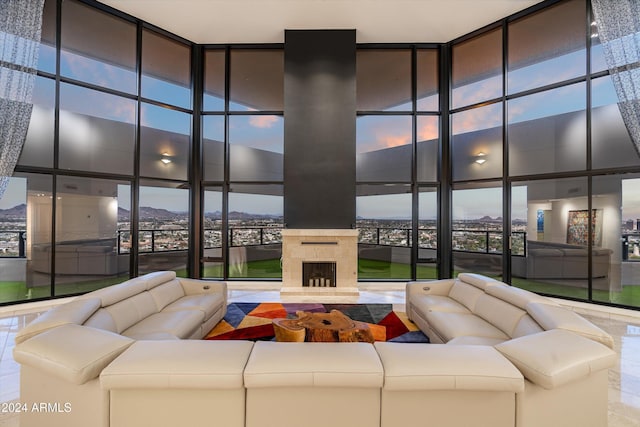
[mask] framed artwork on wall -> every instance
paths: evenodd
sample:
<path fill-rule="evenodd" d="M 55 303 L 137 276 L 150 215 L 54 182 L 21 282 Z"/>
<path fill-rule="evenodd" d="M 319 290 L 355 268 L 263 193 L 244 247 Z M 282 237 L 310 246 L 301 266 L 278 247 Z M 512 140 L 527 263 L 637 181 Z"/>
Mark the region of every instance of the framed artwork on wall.
<path fill-rule="evenodd" d="M 588 236 L 589 210 L 571 210 L 568 212 L 567 233 L 567 244 L 571 244 L 584 246 L 588 246 Z M 593 246 L 602 246 L 602 210 L 598 209 L 592 209 L 592 220 L 591 227 L 593 234 Z"/>

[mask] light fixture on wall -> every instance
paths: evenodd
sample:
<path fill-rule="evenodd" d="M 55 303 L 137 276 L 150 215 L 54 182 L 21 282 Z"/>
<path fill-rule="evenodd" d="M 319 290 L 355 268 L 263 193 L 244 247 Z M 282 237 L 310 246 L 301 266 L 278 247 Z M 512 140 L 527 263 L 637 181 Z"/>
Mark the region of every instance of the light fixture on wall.
<path fill-rule="evenodd" d="M 484 164 L 486 161 L 486 157 L 485 159 L 486 154 L 482 152 L 478 152 L 480 153 L 476 154 L 476 158 L 475 158 L 474 162 L 480 165 Z"/>
<path fill-rule="evenodd" d="M 170 156 L 167 152 L 163 152 L 165 153 L 162 153 L 162 157 L 160 160 L 162 163 L 166 165 L 172 162 L 173 161 L 169 158 Z"/>

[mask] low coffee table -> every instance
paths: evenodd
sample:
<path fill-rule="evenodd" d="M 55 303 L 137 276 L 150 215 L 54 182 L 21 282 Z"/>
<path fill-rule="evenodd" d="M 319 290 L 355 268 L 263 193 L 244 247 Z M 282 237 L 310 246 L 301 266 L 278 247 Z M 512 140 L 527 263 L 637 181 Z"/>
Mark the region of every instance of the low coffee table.
<path fill-rule="evenodd" d="M 338 310 L 333 310 L 328 313 L 323 313 L 296 311 L 297 319 L 293 319 L 283 318 L 273 319 L 273 324 L 276 341 L 283 342 L 364 342 L 374 343 L 374 339 L 371 331 L 368 325 L 364 322 L 353 320 Z"/>

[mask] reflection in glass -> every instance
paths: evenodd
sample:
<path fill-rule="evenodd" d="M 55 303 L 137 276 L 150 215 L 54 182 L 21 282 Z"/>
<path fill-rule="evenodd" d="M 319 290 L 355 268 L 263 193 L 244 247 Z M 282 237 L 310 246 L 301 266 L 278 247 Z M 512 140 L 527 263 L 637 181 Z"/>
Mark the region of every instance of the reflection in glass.
<path fill-rule="evenodd" d="M 640 174 L 621 174 L 617 175 L 598 176 L 593 178 L 593 187 L 592 208 L 602 213 L 603 228 L 595 232 L 601 232 L 601 247 L 595 246 L 592 250 L 593 300 L 636 307 L 640 307 L 640 295 L 637 291 L 640 284 L 640 194 L 638 190 L 640 186 Z M 596 243 L 598 236 L 596 235 L 593 242 Z M 610 258 L 605 257 L 610 250 Z M 605 277 L 606 270 L 610 274 Z"/>
<path fill-rule="evenodd" d="M 284 52 L 280 49 L 232 49 L 230 55 L 230 92 L 229 109 L 233 111 L 282 111 L 284 107 Z"/>
<path fill-rule="evenodd" d="M 514 183 L 512 187 L 512 218 L 511 225 L 512 257 L 512 285 L 536 292 L 584 299 L 588 297 L 588 252 L 587 248 L 589 221 L 586 178 L 568 178 L 564 179 L 530 181 Z M 601 279 L 609 275 L 603 271 L 609 268 L 608 260 L 605 265 L 596 268 Z M 601 260 L 608 259 L 611 250 L 601 251 Z M 594 217 L 602 218 L 601 213 L 594 212 Z"/>
<path fill-rule="evenodd" d="M 190 109 L 191 105 L 191 55 L 189 46 L 170 39 L 148 30 L 143 30 L 142 43 L 142 86 L 141 93 L 143 97 Z"/>
<path fill-rule="evenodd" d="M 51 218 L 52 208 L 52 181 L 50 176 L 45 175 L 16 173 L 9 179 L 7 188 L 0 200 L 0 303 L 13 302 L 35 298 L 51 297 L 51 254 L 52 224 Z"/>
<path fill-rule="evenodd" d="M 614 168 L 626 166 L 635 166 L 640 165 L 640 157 L 634 146 L 623 120 L 618 107 L 618 99 L 610 76 L 606 76 L 592 80 L 592 99 L 591 122 L 592 164 L 594 168 Z"/>
<path fill-rule="evenodd" d="M 177 111 L 143 103 L 141 107 L 140 150 L 140 172 L 141 176 L 183 180 L 187 180 L 190 143 L 191 123 L 191 115 Z"/>
<path fill-rule="evenodd" d="M 45 1 L 43 10 L 42 21 L 41 42 L 38 55 L 38 70 L 56 74 L 56 15 L 57 1 Z"/>
<path fill-rule="evenodd" d="M 206 50 L 204 56 L 204 80 L 203 111 L 223 111 L 225 107 L 225 50 Z"/>
<path fill-rule="evenodd" d="M 222 187 L 207 187 L 204 192 L 203 223 L 203 266 L 202 277 L 207 278 L 223 278 L 222 259 Z"/>
<path fill-rule="evenodd" d="M 605 58 L 604 51 L 603 47 L 600 41 L 599 37 L 595 37 L 591 36 L 591 72 L 594 73 L 607 70 L 608 68 Z M 591 25 L 591 30 L 592 34 L 597 33 L 597 28 L 595 25 L 595 21 Z"/>
<path fill-rule="evenodd" d="M 515 175 L 582 170 L 586 168 L 586 92 L 584 83 L 578 83 L 508 101 L 508 120 L 509 164 L 510 174 Z"/>
<path fill-rule="evenodd" d="M 356 175 L 358 181 L 409 181 L 411 177 L 412 139 L 412 116 L 359 116 L 356 122 Z"/>
<path fill-rule="evenodd" d="M 416 272 L 418 279 L 436 279 L 438 276 L 437 263 L 437 253 L 438 243 L 437 239 L 438 211 L 438 197 L 437 188 L 433 187 L 421 187 L 419 191 L 419 210 L 418 214 L 419 218 L 418 231 L 418 257 L 419 261 Z"/>
<path fill-rule="evenodd" d="M 411 49 L 358 49 L 356 56 L 356 107 L 358 111 L 408 111 L 412 110 L 411 95 Z"/>
<path fill-rule="evenodd" d="M 60 168 L 67 169 L 82 170 L 126 174 L 133 175 L 133 163 L 135 144 L 136 101 L 68 84 L 60 83 Z"/>
<path fill-rule="evenodd" d="M 55 81 L 50 79 L 37 76 L 35 82 L 32 101 L 33 105 L 30 123 L 26 138 L 18 163 L 20 165 L 51 167 L 53 163 L 54 129 L 55 113 Z"/>
<path fill-rule="evenodd" d="M 90 291 L 122 281 L 121 277 L 128 277 L 129 263 L 131 219 L 130 213 L 131 192 L 129 182 L 62 176 L 57 178 L 56 198 L 55 295 L 65 295 Z"/>
<path fill-rule="evenodd" d="M 438 73 L 439 65 L 438 51 L 434 49 L 419 49 L 417 52 L 417 111 L 439 111 L 439 93 L 438 89 L 439 71 Z"/>
<path fill-rule="evenodd" d="M 452 73 L 452 104 L 454 108 L 461 107 L 483 101 L 494 99 L 501 96 L 503 91 L 502 72 L 502 29 L 496 29 L 453 46 Z"/>
<path fill-rule="evenodd" d="M 479 183 L 455 187 L 452 193 L 452 241 L 454 276 L 461 272 L 474 272 L 498 278 L 502 276 L 502 253 L 503 249 L 502 234 L 503 227 L 502 214 L 502 188 L 499 183 Z"/>
<path fill-rule="evenodd" d="M 418 181 L 423 182 L 432 181 L 437 181 L 438 177 L 439 142 L 439 116 L 418 116 L 417 121 L 417 173 Z"/>
<path fill-rule="evenodd" d="M 238 184 L 231 187 L 229 195 L 228 220 L 229 276 L 233 278 L 282 278 L 280 259 L 282 255 L 281 232 L 284 225 L 283 220 L 283 185 L 244 185 Z"/>
<path fill-rule="evenodd" d="M 454 180 L 466 180 L 471 179 L 494 178 L 502 176 L 502 103 L 497 103 L 460 112 L 452 115 L 452 164 Z"/>
<path fill-rule="evenodd" d="M 158 270 L 175 270 L 178 276 L 186 277 L 186 272 L 189 244 L 189 190 L 181 185 L 157 181 L 145 180 L 140 183 L 139 198 L 139 233 L 138 237 L 139 253 L 139 275 Z"/>
<path fill-rule="evenodd" d="M 359 231 L 358 260 L 358 279 L 407 279 L 411 277 L 411 261 L 412 227 L 411 215 L 412 209 L 411 185 L 358 185 L 356 201 L 356 226 Z"/>
<path fill-rule="evenodd" d="M 584 75 L 586 70 L 586 9 L 584 0 L 569 0 L 522 18 L 509 24 L 508 35 L 508 93 L 511 94 Z"/>
<path fill-rule="evenodd" d="M 230 173 L 231 180 L 254 181 L 282 181 L 283 177 L 284 122 L 282 116 L 264 115 L 256 115 L 246 116 L 229 116 Z"/>
<path fill-rule="evenodd" d="M 75 1 L 63 1 L 62 6 L 62 29 L 61 33 L 62 41 L 60 71 L 62 75 L 97 85 L 130 93 L 135 93 L 137 89 L 136 58 L 136 25 Z"/>
<path fill-rule="evenodd" d="M 225 160 L 224 153 L 224 116 L 220 115 L 214 116 L 202 116 L 203 140 L 202 138 L 203 165 L 204 179 L 207 181 L 221 181 L 224 177 L 224 164 Z"/>

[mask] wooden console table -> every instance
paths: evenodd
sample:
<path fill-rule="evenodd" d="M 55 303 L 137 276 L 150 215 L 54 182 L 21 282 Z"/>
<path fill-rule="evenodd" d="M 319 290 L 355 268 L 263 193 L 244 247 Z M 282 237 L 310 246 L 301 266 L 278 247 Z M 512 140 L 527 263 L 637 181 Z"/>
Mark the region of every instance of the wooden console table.
<path fill-rule="evenodd" d="M 369 327 L 365 322 L 355 321 L 351 319 L 343 313 L 337 310 L 333 310 L 328 313 L 321 313 L 300 311 L 296 312 L 297 319 L 278 318 L 273 320 L 273 323 L 276 341 L 283 342 L 365 342 L 373 343 L 374 339 Z"/>

